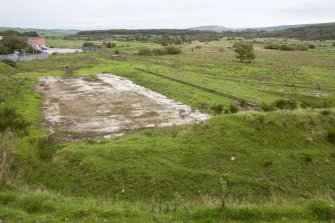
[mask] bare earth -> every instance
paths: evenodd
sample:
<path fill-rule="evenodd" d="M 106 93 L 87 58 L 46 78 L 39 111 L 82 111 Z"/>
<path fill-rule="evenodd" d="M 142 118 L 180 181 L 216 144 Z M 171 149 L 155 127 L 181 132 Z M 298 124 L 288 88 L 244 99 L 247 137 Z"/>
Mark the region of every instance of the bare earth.
<path fill-rule="evenodd" d="M 48 124 L 49 131 L 58 139 L 63 140 L 70 140 L 94 138 L 107 138 L 124 134 L 130 130 L 145 128 L 162 127 L 176 125 L 191 124 L 206 120 L 210 118 L 210 116 L 195 110 L 186 105 L 174 101 L 158 93 L 135 84 L 129 80 L 114 75 L 106 74 L 100 74 L 97 81 L 86 81 L 84 76 L 70 78 L 58 77 L 43 77 L 39 78 L 39 82 L 43 82 L 51 88 L 47 91 L 44 86 L 36 85 L 35 89 L 43 95 L 45 99 L 43 106 L 43 111 Z"/>

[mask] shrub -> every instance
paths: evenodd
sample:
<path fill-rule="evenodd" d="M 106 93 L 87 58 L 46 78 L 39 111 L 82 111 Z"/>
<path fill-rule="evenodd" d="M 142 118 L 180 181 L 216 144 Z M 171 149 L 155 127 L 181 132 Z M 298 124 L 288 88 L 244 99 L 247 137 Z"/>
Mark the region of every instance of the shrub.
<path fill-rule="evenodd" d="M 308 47 L 310 48 L 308 49 L 315 49 L 317 47 L 315 45 L 311 44 L 310 43 Z"/>
<path fill-rule="evenodd" d="M 223 110 L 223 105 L 221 104 L 214 104 L 211 108 L 211 110 L 213 110 L 215 114 L 221 114 Z"/>
<path fill-rule="evenodd" d="M 169 54 L 180 54 L 181 53 L 181 49 L 177 47 L 173 46 L 167 46 L 169 47 L 165 47 L 165 49 L 168 55 Z"/>
<path fill-rule="evenodd" d="M 142 48 L 138 51 L 138 55 L 148 56 L 152 55 L 152 52 L 150 48 Z"/>
<path fill-rule="evenodd" d="M 266 112 L 273 111 L 275 110 L 275 106 L 272 104 L 264 103 L 261 105 L 261 109 Z"/>
<path fill-rule="evenodd" d="M 119 55 L 120 54 L 120 50 L 116 50 L 115 49 L 114 54 Z"/>
<path fill-rule="evenodd" d="M 306 154 L 305 155 L 305 162 L 312 162 L 312 157 L 310 155 Z"/>
<path fill-rule="evenodd" d="M 114 48 L 118 45 L 116 43 L 111 43 L 111 48 Z"/>
<path fill-rule="evenodd" d="M 11 67 L 16 68 L 17 68 L 17 63 L 15 61 L 9 60 L 2 60 L 1 62 L 6 64 Z"/>
<path fill-rule="evenodd" d="M 90 42 L 85 42 L 84 44 L 83 42 L 83 47 L 93 47 L 96 45 L 94 43 Z"/>
<path fill-rule="evenodd" d="M 110 42 L 103 42 L 104 47 L 108 48 L 112 48 L 112 43 Z"/>
<path fill-rule="evenodd" d="M 294 48 L 293 47 L 286 44 L 282 44 L 281 45 L 280 44 L 278 48 L 279 50 L 288 51 L 294 51 Z"/>
<path fill-rule="evenodd" d="M 10 194 L 6 194 L 0 193 L 0 204 L 6 205 L 15 201 L 16 200 L 16 196 Z"/>
<path fill-rule="evenodd" d="M 3 132 L 9 130 L 16 132 L 19 131 L 24 131 L 30 124 L 30 123 L 25 121 L 21 116 L 21 115 L 17 113 L 15 109 L 10 107 L 4 106 L 0 106 L 0 132 Z"/>
<path fill-rule="evenodd" d="M 331 129 L 333 130 L 329 130 L 327 134 L 327 140 L 332 143 L 335 143 L 335 129 Z"/>
<path fill-rule="evenodd" d="M 155 48 L 157 49 L 153 49 L 152 52 L 153 54 L 157 56 L 162 55 L 168 54 L 167 53 L 167 51 L 165 49 L 161 48 Z"/>
<path fill-rule="evenodd" d="M 59 146 L 56 142 L 54 138 L 50 136 L 47 137 L 39 140 L 37 144 L 37 154 L 40 159 L 45 160 L 51 159 L 56 152 L 59 148 Z"/>
<path fill-rule="evenodd" d="M 331 114 L 331 111 L 327 110 L 323 110 L 322 112 L 321 110 L 321 114 L 325 116 L 327 116 Z"/>
<path fill-rule="evenodd" d="M 198 45 L 194 48 L 198 49 L 202 49 L 202 46 L 200 45 Z"/>
<path fill-rule="evenodd" d="M 293 100 L 288 100 L 280 99 L 276 101 L 275 101 L 274 105 L 278 108 L 282 110 L 293 110 L 297 108 L 297 102 Z"/>
<path fill-rule="evenodd" d="M 314 200 L 316 201 L 312 201 L 307 207 L 311 214 L 313 215 L 317 218 L 321 220 L 327 221 L 331 220 L 334 216 L 335 210 L 334 206 L 333 206 L 328 202 L 324 200 Z"/>
<path fill-rule="evenodd" d="M 273 163 L 273 161 L 265 161 L 263 165 L 264 167 L 268 167 L 272 165 Z"/>
<path fill-rule="evenodd" d="M 333 42 L 332 46 L 335 47 L 335 42 Z"/>
<path fill-rule="evenodd" d="M 232 113 L 237 113 L 238 111 L 238 109 L 236 105 L 235 104 L 231 104 L 229 107 L 229 112 Z"/>
<path fill-rule="evenodd" d="M 240 42 L 235 42 L 235 44 L 233 46 L 234 50 L 237 55 L 236 58 L 239 59 L 242 63 L 244 60 L 248 60 L 246 61 L 250 62 L 255 59 L 254 49 L 253 48 L 253 44 L 248 42 L 244 42 L 242 41 Z"/>
<path fill-rule="evenodd" d="M 46 197 L 42 195 L 30 195 L 24 198 L 23 198 L 22 202 L 20 202 L 23 209 L 27 211 L 29 213 L 37 213 L 42 212 L 46 213 L 51 211 L 54 209 L 50 203 L 48 202 Z"/>

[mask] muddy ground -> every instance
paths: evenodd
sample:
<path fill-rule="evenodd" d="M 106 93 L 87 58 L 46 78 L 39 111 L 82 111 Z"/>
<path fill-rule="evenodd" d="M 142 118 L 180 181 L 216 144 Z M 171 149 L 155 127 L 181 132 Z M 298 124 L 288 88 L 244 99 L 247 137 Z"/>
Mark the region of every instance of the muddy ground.
<path fill-rule="evenodd" d="M 43 111 L 50 133 L 60 140 L 70 140 L 100 138 L 107 138 L 124 134 L 130 130 L 146 128 L 171 126 L 176 125 L 191 124 L 208 119 L 208 115 L 195 110 L 186 105 L 174 101 L 158 93 L 135 84 L 129 80 L 110 74 L 101 74 L 96 76 L 98 79 L 93 78 L 90 80 L 85 76 L 67 78 L 61 77 L 43 77 L 39 78 L 39 83 L 35 87 L 36 91 L 40 93 L 44 96 L 45 101 L 43 105 Z"/>

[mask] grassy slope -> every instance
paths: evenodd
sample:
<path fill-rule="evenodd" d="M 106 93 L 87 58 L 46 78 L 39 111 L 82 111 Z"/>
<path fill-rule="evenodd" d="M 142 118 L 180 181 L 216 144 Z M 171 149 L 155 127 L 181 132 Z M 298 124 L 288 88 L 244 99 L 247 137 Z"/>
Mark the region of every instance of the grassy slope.
<path fill-rule="evenodd" d="M 154 196 L 159 200 L 174 200 L 176 192 L 180 194 L 183 199 L 192 200 L 200 200 L 204 195 L 216 198 L 220 197 L 219 179 L 227 176 L 230 199 L 250 202 L 256 200 L 260 202 L 277 197 L 282 197 L 288 199 L 311 198 L 318 194 L 326 195 L 332 193 L 335 189 L 335 184 L 331 180 L 335 166 L 334 151 L 331 144 L 326 141 L 327 130 L 335 125 L 334 114 L 327 116 L 316 113 L 298 111 L 284 115 L 280 113 L 275 113 L 270 115 L 258 114 L 224 116 L 215 118 L 208 123 L 187 127 L 178 127 L 155 130 L 147 130 L 132 134 L 128 136 L 98 143 L 92 142 L 71 143 L 56 153 L 52 160 L 44 165 L 33 166 L 35 173 L 29 172 L 28 180 L 32 183 L 42 184 L 54 189 L 75 194 L 86 195 L 93 194 L 115 198 L 119 196 L 128 200 L 152 200 Z M 231 161 L 231 157 L 236 157 L 235 161 Z M 267 166 L 268 161 L 272 163 Z"/>
<path fill-rule="evenodd" d="M 16 215 L 30 220 L 54 218 L 58 220 L 72 214 L 78 209 L 88 210 L 89 214 L 78 214 L 89 223 L 94 218 L 104 216 L 100 210 L 92 209 L 85 203 L 98 202 L 95 199 L 70 197 L 74 195 L 104 197 L 108 202 L 112 199 L 121 202 L 125 200 L 138 202 L 125 204 L 125 210 L 119 210 L 117 204 L 108 204 L 104 209 L 110 211 L 117 209 L 109 218 L 120 216 L 120 221 L 168 221 L 171 217 L 183 222 L 189 219 L 201 222 L 205 220 L 221 221 L 217 209 L 209 208 L 212 202 L 216 207 L 222 192 L 218 183 L 221 176 L 228 179 L 229 208 L 236 208 L 238 213 L 228 219 L 242 220 L 244 215 L 247 220 L 253 220 L 249 215 L 257 214 L 259 221 L 280 221 L 281 217 L 289 215 L 288 219 L 302 219 L 301 222 L 312 222 L 316 220 L 309 211 L 298 203 L 305 199 L 323 198 L 329 200 L 329 195 L 334 192 L 335 186 L 332 180 L 335 162 L 334 157 L 334 146 L 326 140 L 327 131 L 334 126 L 334 114 L 323 115 L 318 111 L 305 111 L 228 115 L 217 116 L 210 122 L 198 125 L 146 130 L 135 132 L 127 136 L 99 143 L 93 142 L 79 142 L 65 144 L 50 160 L 40 160 L 36 158 L 36 141 L 46 133 L 40 127 L 42 122 L 39 110 L 41 97 L 31 92 L 30 87 L 40 75 L 60 75 L 65 66 L 69 65 L 76 68 L 76 73 L 86 74 L 90 73 L 111 72 L 124 76 L 175 99 L 210 112 L 209 106 L 215 103 L 229 105 L 232 101 L 170 81 L 161 79 L 149 74 L 137 71 L 136 66 L 172 75 L 188 71 L 195 78 L 187 80 L 197 81 L 215 88 L 216 76 L 221 80 L 232 79 L 231 85 L 236 82 L 250 90 L 255 89 L 254 85 L 267 84 L 273 92 L 280 83 L 292 80 L 298 82 L 316 77 L 332 91 L 333 83 L 331 70 L 334 58 L 324 50 L 300 54 L 303 62 L 291 60 L 298 55 L 282 52 L 269 54 L 259 51 L 259 61 L 251 65 L 241 65 L 232 61 L 233 55 L 226 49 L 226 59 L 218 60 L 225 65 L 216 68 L 217 62 L 209 60 L 218 56 L 217 46 L 228 43 L 223 42 L 201 49 L 204 68 L 198 67 L 197 56 L 186 50 L 185 57 L 173 56 L 144 58 L 129 55 L 129 62 L 116 62 L 108 59 L 108 51 L 96 54 L 86 54 L 62 56 L 53 56 L 51 60 L 24 62 L 20 63 L 21 73 L 12 76 L 20 79 L 19 92 L 16 96 L 9 98 L 9 103 L 17 107 L 26 118 L 34 123 L 30 130 L 30 136 L 24 139 L 19 157 L 22 166 L 28 166 L 21 180 L 33 185 L 38 185 L 70 196 L 57 199 L 51 194 L 47 200 L 51 202 L 58 201 L 54 205 L 59 212 L 44 210 L 29 214 L 20 200 L 4 205 L 0 216 L 7 216 L 14 221 Z M 179 214 L 156 215 L 158 211 L 151 213 L 150 203 L 156 205 L 173 203 L 179 201 L 178 194 L 191 213 L 186 210 Z M 259 206 L 245 214 L 243 206 L 234 206 L 234 202 L 261 203 L 265 201 L 270 204 L 270 208 Z M 35 196 L 31 189 L 19 188 L 13 191 L 5 189 L 4 194 Z M 262 94 L 254 90 L 256 99 L 261 101 L 274 100 L 291 94 L 284 94 L 271 98 L 272 93 Z M 269 63 L 269 68 L 276 67 L 278 76 L 264 72 L 263 63 Z M 121 51 L 131 54 L 140 46 L 135 44 L 130 47 L 120 47 Z M 232 88 L 232 93 L 248 97 L 248 90 L 244 93 L 237 85 Z M 281 200 L 292 202 L 292 206 L 285 203 L 271 209 L 271 205 Z M 296 67 L 301 62 L 303 72 L 285 72 Z M 282 214 L 272 220 L 269 216 L 272 209 Z M 250 75 L 255 72 L 266 77 L 260 80 Z M 328 59 L 311 63 L 318 56 Z M 198 212 L 192 207 L 198 203 L 202 209 Z M 73 208 L 68 212 L 64 211 L 69 202 Z M 301 89 L 313 86 L 305 82 Z M 290 62 L 285 68 L 280 65 L 286 61 Z M 0 69 L 8 73 L 8 67 Z M 326 72 L 320 77 L 320 69 Z M 81 217 L 75 217 L 72 221 L 78 221 Z M 239 72 L 243 75 L 228 75 Z M 285 60 L 285 56 L 291 56 L 290 60 Z M 219 74 L 209 77 L 208 73 Z M 307 68 L 307 62 L 313 69 Z M 234 162 L 230 157 L 237 157 Z M 316 100 L 323 98 L 312 97 Z M 249 82 L 251 87 L 247 88 Z"/>

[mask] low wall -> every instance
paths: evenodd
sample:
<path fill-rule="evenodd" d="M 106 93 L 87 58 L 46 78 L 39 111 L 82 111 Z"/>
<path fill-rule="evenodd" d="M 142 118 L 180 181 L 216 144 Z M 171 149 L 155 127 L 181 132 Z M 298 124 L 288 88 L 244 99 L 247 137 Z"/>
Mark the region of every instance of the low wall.
<path fill-rule="evenodd" d="M 5 60 L 22 61 L 32 60 L 41 59 L 47 59 L 49 58 L 49 54 L 44 54 L 44 53 L 42 54 L 28 54 L 20 55 L 16 54 L 4 55 L 0 55 L 0 60 Z"/>

